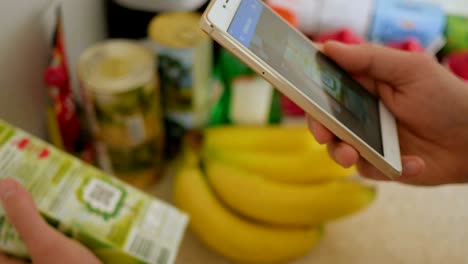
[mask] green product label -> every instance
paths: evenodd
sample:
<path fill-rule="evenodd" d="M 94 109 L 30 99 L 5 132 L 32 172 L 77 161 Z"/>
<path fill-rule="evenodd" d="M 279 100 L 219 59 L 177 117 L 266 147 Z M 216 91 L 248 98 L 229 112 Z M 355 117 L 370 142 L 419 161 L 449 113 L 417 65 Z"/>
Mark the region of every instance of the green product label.
<path fill-rule="evenodd" d="M 112 168 L 117 174 L 122 173 L 129 173 L 134 172 L 145 171 L 149 169 L 160 167 L 162 165 L 160 164 L 162 157 L 161 155 L 162 151 L 162 145 L 159 138 L 155 138 L 138 146 L 132 147 L 116 147 L 108 146 L 107 150 L 111 164 L 112 164 Z"/>
<path fill-rule="evenodd" d="M 157 52 L 159 66 L 158 66 L 162 95 L 162 103 L 165 115 L 170 119 L 176 122 L 186 128 L 202 127 L 206 125 L 209 119 L 211 92 L 212 87 L 211 83 L 212 65 L 212 41 L 203 41 L 193 46 L 193 48 L 177 48 L 159 47 Z"/>
<path fill-rule="evenodd" d="M 125 198 L 127 194 L 125 190 L 120 186 L 114 184 L 110 181 L 103 180 L 95 178 L 88 178 L 83 181 L 83 184 L 78 188 L 77 192 L 77 196 L 80 201 L 84 203 L 87 209 L 91 212 L 102 216 L 105 221 L 109 220 L 111 218 L 115 218 L 122 207 Z"/>
<path fill-rule="evenodd" d="M 15 133 L 14 129 L 8 128 L 4 126 L 2 127 L 0 127 L 0 146 L 4 145 L 7 141 L 11 139 L 11 138 L 14 134 Z"/>
<path fill-rule="evenodd" d="M 159 105 L 157 93 L 153 83 L 146 84 L 148 85 L 135 88 L 128 92 L 106 95 L 100 95 L 98 94 L 94 95 L 94 103 L 96 114 L 97 122 L 116 124 L 121 124 L 122 117 L 135 115 L 136 114 L 140 114 L 144 116 L 154 115 L 158 110 L 158 105 Z"/>
<path fill-rule="evenodd" d="M 191 50 L 181 50 L 179 55 L 168 53 L 159 55 L 159 71 L 162 89 L 165 100 L 163 101 L 165 109 L 179 111 L 188 111 L 192 110 L 192 95 L 193 91 L 192 87 L 193 83 L 192 68 L 192 62 L 193 58 Z"/>
<path fill-rule="evenodd" d="M 22 183 L 32 195 L 41 213 L 52 226 L 57 228 L 66 235 L 76 239 L 89 248 L 103 261 L 110 263 L 157 263 L 162 258 L 168 264 L 173 263 L 188 220 L 185 214 L 170 206 L 114 178 L 31 136 L 0 121 L 0 178 L 10 176 Z M 0 250 L 18 256 L 27 256 L 27 250 L 13 227 L 5 217 L 4 211 L 0 209 Z"/>
<path fill-rule="evenodd" d="M 107 145 L 114 146 L 133 146 L 141 144 L 146 141 L 157 136 L 161 137 L 163 128 L 162 121 L 162 112 L 159 99 L 159 89 L 156 89 L 156 84 L 154 80 L 144 85 L 123 93 L 106 93 L 101 94 L 89 92 L 92 109 L 90 115 L 94 130 L 93 132 L 98 139 Z"/>

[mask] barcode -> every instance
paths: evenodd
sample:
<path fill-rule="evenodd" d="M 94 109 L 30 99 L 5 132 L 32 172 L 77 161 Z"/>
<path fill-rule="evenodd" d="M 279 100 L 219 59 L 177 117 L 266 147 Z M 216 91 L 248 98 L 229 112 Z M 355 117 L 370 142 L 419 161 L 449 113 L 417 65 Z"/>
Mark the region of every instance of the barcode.
<path fill-rule="evenodd" d="M 148 261 L 149 260 L 151 259 L 154 248 L 154 243 L 152 240 L 136 235 L 133 240 L 129 250 L 136 255 L 136 256 Z"/>
<path fill-rule="evenodd" d="M 154 238 L 148 238 L 137 233 L 138 232 L 133 232 L 129 239 L 130 244 L 126 247 L 128 252 L 136 257 L 141 259 L 148 263 L 155 264 L 168 264 L 170 257 L 170 250 L 157 244 Z"/>
<path fill-rule="evenodd" d="M 98 201 L 101 203 L 102 203 L 107 206 L 111 204 L 112 198 L 117 194 L 112 190 L 108 190 L 110 189 L 105 188 L 101 185 L 96 185 L 94 189 L 92 191 L 90 195 L 90 196 L 93 200 Z"/>
<path fill-rule="evenodd" d="M 157 264 L 166 264 L 168 262 L 169 256 L 169 250 L 166 248 L 162 248 L 160 252 L 160 254 L 157 261 Z"/>
<path fill-rule="evenodd" d="M 106 214 L 110 214 L 114 213 L 117 208 L 118 203 L 122 196 L 122 191 L 110 184 L 96 179 L 92 179 L 87 185 L 84 189 L 84 200 L 93 208 L 101 212 Z"/>

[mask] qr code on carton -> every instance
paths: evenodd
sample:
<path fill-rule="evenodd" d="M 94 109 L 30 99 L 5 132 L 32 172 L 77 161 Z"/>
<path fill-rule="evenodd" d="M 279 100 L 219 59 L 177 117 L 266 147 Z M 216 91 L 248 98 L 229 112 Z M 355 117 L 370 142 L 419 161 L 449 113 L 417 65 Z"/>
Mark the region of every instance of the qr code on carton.
<path fill-rule="evenodd" d="M 114 215 L 122 198 L 123 194 L 122 190 L 111 184 L 97 179 L 91 179 L 83 189 L 83 199 L 87 205 L 96 211 L 106 215 Z"/>

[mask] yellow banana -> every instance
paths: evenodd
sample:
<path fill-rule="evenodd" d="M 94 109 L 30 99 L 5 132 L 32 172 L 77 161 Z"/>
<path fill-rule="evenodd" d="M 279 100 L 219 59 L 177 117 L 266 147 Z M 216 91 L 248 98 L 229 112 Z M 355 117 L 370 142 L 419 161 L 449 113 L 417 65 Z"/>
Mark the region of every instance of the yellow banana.
<path fill-rule="evenodd" d="M 356 181 L 342 180 L 310 185 L 302 184 L 287 184 L 268 180 L 260 175 L 218 161 L 205 161 L 205 168 L 210 184 L 220 198 L 230 207 L 236 211 L 250 218 L 271 224 L 284 225 L 314 225 L 348 215 L 366 207 L 375 199 L 375 189 Z"/>
<path fill-rule="evenodd" d="M 176 205 L 190 215 L 190 229 L 207 245 L 222 255 L 234 261 L 245 263 L 275 263 L 287 261 L 307 253 L 319 240 L 323 230 L 317 227 L 299 228 L 274 228 L 247 221 L 226 209 L 214 195 L 198 167 L 192 166 L 182 168 L 177 174 L 174 187 L 174 201 Z"/>
<path fill-rule="evenodd" d="M 315 183 L 329 180 L 342 179 L 352 175 L 356 172 L 354 167 L 346 169 L 335 163 L 327 154 L 324 146 L 322 149 L 284 153 L 274 153 L 258 152 L 238 150 L 205 149 L 202 154 L 206 160 L 213 159 L 218 160 L 247 169 L 253 172 L 261 174 L 270 179 L 287 183 Z"/>
<path fill-rule="evenodd" d="M 203 140 L 204 148 L 209 149 L 242 150 L 262 152 L 286 152 L 313 149 L 320 145 L 318 144 L 305 126 L 293 125 L 288 126 L 282 125 L 270 125 L 268 126 L 226 126 L 214 127 L 205 129 Z"/>

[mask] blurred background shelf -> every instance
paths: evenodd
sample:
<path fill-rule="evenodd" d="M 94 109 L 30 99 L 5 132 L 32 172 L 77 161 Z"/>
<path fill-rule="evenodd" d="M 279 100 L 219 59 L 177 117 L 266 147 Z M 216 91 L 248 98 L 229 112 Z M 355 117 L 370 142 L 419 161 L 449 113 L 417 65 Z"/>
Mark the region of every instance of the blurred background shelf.
<path fill-rule="evenodd" d="M 0 24 L 9 26 L 0 26 L 0 56 L 1 60 L 0 73 L 0 112 L 4 119 L 42 137 L 46 136 L 45 120 L 41 114 L 45 112 L 45 90 L 42 84 L 42 72 L 48 61 L 48 37 L 45 30 L 42 14 L 55 0 L 25 0 L 23 1 L 0 1 Z M 66 34 L 67 41 L 70 46 L 69 51 L 70 63 L 74 62 L 81 51 L 91 43 L 104 39 L 104 0 L 63 0 L 65 17 L 71 21 L 70 26 L 73 34 Z M 440 4 L 449 12 L 468 16 L 468 2 L 464 0 L 420 0 Z M 18 107 L 22 107 L 22 111 L 17 111 Z"/>

